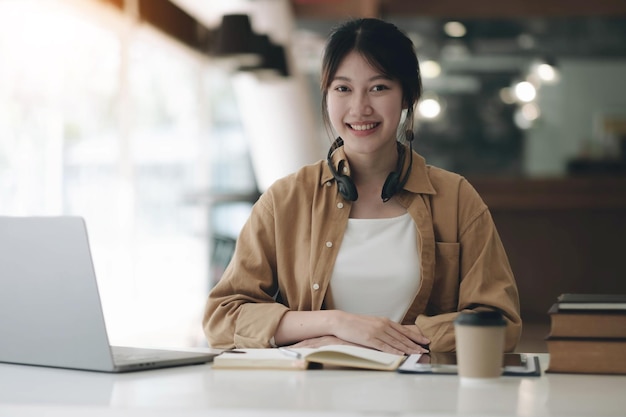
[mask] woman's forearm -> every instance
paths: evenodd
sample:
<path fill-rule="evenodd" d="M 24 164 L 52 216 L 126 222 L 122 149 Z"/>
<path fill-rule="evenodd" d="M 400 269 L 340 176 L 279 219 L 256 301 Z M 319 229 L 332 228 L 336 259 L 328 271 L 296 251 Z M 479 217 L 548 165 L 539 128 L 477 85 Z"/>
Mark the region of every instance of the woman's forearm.
<path fill-rule="evenodd" d="M 292 344 L 304 340 L 322 336 L 333 335 L 332 328 L 337 319 L 337 315 L 342 312 L 335 310 L 322 310 L 318 311 L 289 311 L 284 315 L 279 324 L 274 337 L 275 343 L 280 346 Z"/>

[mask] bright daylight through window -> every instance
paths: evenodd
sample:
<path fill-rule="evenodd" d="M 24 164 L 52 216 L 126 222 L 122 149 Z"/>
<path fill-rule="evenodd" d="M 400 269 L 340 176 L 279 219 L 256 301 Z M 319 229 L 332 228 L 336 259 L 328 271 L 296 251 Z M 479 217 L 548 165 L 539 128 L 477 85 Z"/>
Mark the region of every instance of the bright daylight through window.
<path fill-rule="evenodd" d="M 207 139 L 209 102 L 207 88 L 210 69 L 205 59 L 144 26 L 98 2 L 7 0 L 0 3 L 0 215 L 77 215 L 85 218 L 90 235 L 91 246 L 111 343 L 133 345 L 192 346 L 201 343 L 200 316 L 208 285 L 207 208 L 187 203 L 185 195 L 196 189 L 206 188 L 209 178 Z"/>

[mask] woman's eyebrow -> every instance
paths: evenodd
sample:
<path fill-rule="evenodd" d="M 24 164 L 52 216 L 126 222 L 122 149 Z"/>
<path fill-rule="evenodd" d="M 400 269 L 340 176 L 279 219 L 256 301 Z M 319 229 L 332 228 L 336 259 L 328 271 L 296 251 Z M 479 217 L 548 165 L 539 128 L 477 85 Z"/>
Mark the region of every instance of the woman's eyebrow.
<path fill-rule="evenodd" d="M 381 80 L 388 81 L 392 80 L 392 78 L 388 76 L 382 74 L 374 76 L 367 80 L 368 82 L 372 82 Z M 335 76 L 332 81 L 340 81 L 349 82 L 353 80 L 349 76 L 345 76 Z"/>

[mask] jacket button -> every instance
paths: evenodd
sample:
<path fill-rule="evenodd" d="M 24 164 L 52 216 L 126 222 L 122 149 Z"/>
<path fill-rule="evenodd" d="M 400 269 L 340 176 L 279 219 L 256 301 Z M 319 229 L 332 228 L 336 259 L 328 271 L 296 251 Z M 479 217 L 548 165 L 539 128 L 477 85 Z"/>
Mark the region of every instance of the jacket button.
<path fill-rule="evenodd" d="M 313 288 L 315 291 L 319 290 L 320 287 L 319 284 L 315 283 L 313 286 Z"/>
<path fill-rule="evenodd" d="M 325 245 L 327 246 L 325 247 L 331 248 L 333 246 L 332 242 L 328 241 L 327 241 Z"/>
<path fill-rule="evenodd" d="M 340 210 L 341 209 L 344 207 L 344 204 L 340 202 L 337 204 L 337 206 Z"/>

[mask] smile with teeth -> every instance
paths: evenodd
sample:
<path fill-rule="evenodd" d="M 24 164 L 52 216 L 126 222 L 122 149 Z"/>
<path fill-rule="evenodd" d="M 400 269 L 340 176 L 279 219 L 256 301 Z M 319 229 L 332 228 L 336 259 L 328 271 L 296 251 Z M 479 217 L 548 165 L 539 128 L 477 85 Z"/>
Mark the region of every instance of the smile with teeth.
<path fill-rule="evenodd" d="M 369 130 L 374 128 L 380 123 L 369 123 L 365 124 L 349 124 L 350 128 L 354 130 L 361 131 Z"/>

